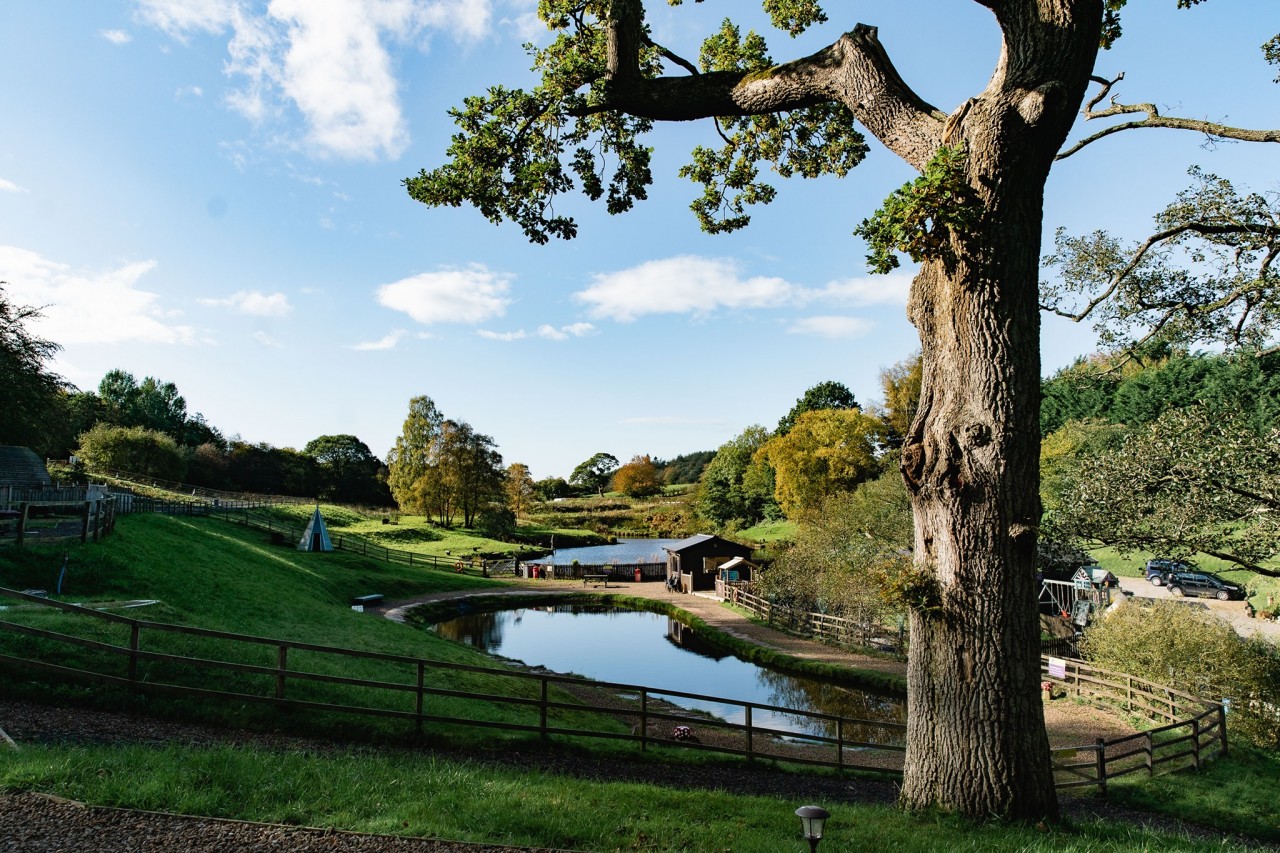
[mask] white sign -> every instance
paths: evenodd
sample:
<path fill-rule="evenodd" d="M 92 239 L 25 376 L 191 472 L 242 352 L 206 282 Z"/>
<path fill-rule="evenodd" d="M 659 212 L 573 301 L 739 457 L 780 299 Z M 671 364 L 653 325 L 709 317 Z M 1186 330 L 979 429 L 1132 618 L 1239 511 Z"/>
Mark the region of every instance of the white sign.
<path fill-rule="evenodd" d="M 1050 657 L 1048 660 L 1048 676 L 1055 678 L 1064 679 L 1066 676 L 1066 661 L 1060 658 Z"/>

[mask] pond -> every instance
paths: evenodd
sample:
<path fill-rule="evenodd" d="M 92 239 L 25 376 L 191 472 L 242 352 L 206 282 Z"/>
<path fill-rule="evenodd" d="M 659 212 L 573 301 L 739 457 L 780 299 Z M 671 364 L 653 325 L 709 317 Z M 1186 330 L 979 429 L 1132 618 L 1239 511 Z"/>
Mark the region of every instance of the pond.
<path fill-rule="evenodd" d="M 694 634 L 691 629 L 665 615 L 588 605 L 561 605 L 466 615 L 432 626 L 440 635 L 495 654 L 561 673 L 573 673 L 597 680 L 687 692 L 837 715 L 853 719 L 905 723 L 903 700 L 775 672 L 735 657 Z M 808 718 L 755 710 L 752 724 L 801 735 L 821 733 Z M 705 712 L 733 723 L 746 723 L 742 706 L 664 696 L 665 700 L 686 708 Z M 846 730 L 846 737 L 874 742 L 885 742 L 879 729 L 861 731 Z"/>
<path fill-rule="evenodd" d="M 595 546 L 556 549 L 553 553 L 527 560 L 527 562 L 545 565 L 571 565 L 575 560 L 584 565 L 602 565 L 611 563 L 628 564 L 647 562 L 665 562 L 666 553 L 663 549 L 683 540 L 675 539 L 619 539 L 616 544 Z"/>

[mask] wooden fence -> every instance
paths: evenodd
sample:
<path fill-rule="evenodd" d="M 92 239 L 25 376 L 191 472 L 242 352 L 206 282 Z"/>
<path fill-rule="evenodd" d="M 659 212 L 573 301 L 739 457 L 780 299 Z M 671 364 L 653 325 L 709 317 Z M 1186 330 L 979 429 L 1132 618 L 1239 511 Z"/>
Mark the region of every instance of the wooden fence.
<path fill-rule="evenodd" d="M 776 605 L 737 586 L 727 585 L 724 591 L 728 602 L 748 611 L 771 626 L 780 627 L 791 632 L 836 645 L 867 647 L 904 653 L 906 645 L 905 625 L 892 629 L 877 622 L 871 622 L 811 612 L 798 608 Z"/>
<path fill-rule="evenodd" d="M 90 541 L 97 542 L 114 528 L 117 515 L 117 502 L 110 497 L 85 500 L 85 493 L 82 488 L 71 500 L 61 499 L 48 502 L 38 501 L 21 501 L 16 507 L 0 510 L 0 543 L 10 543 L 19 547 L 29 544 L 55 544 L 76 541 L 83 543 Z"/>
<path fill-rule="evenodd" d="M 132 690 L 273 705 L 280 709 L 317 711 L 407 720 L 421 733 L 427 724 L 456 725 L 560 736 L 633 740 L 644 750 L 649 744 L 673 744 L 743 756 L 847 769 L 900 773 L 906 726 L 630 684 L 588 681 L 570 676 L 486 668 L 137 620 L 1 588 L 0 595 L 40 608 L 52 608 L 122 628 L 123 645 L 0 620 L 0 632 L 61 645 L 41 657 L 0 652 L 0 667 L 35 672 L 64 681 L 108 684 Z M 1228 750 L 1224 707 L 1164 685 L 1068 660 L 1056 682 L 1075 695 L 1168 721 L 1142 733 L 1052 751 L 1052 764 L 1058 789 L 1093 786 L 1105 793 L 1108 781 L 1139 771 L 1195 767 Z M 187 657 L 142 644 L 154 637 L 208 637 L 230 648 L 252 647 L 265 652 L 270 663 L 251 663 L 252 654 L 227 652 L 218 657 Z M 445 672 L 485 674 L 513 685 L 506 692 L 478 694 L 439 685 Z M 400 702 L 340 704 L 307 697 L 307 687 L 319 683 L 353 688 L 361 697 L 397 695 Z M 742 724 L 694 715 L 671 704 L 673 699 L 687 699 L 741 709 Z M 257 692 L 220 690 L 208 686 L 208 669 L 256 677 L 261 686 Z M 121 665 L 86 669 L 63 665 L 70 656 L 63 646 L 104 653 Z M 805 723 L 818 733 L 802 735 L 753 723 L 759 714 L 779 714 Z M 378 679 L 353 677 L 341 661 L 362 660 L 388 665 L 391 673 Z M 675 737 L 676 725 L 719 734 L 709 742 L 690 742 Z M 500 707 L 524 709 L 524 721 L 486 719 L 485 711 Z M 1045 657 L 1041 667 L 1047 675 L 1058 661 Z M 631 698 L 628 707 L 618 708 L 617 697 Z M 597 703 L 582 688 L 589 687 L 602 700 Z M 203 686 L 171 680 L 182 676 Z M 300 657 L 313 668 L 298 666 Z"/>
<path fill-rule="evenodd" d="M 106 684 L 138 692 L 151 692 L 223 701 L 272 705 L 281 710 L 302 710 L 404 720 L 421 734 L 429 724 L 475 727 L 557 736 L 634 741 L 644 750 L 650 745 L 675 745 L 741 756 L 844 769 L 872 770 L 900 775 L 906 726 L 638 685 L 590 681 L 571 676 L 481 667 L 137 620 L 0 588 L 0 594 L 29 606 L 52 608 L 116 627 L 121 641 L 113 643 L 0 619 L 0 634 L 36 639 L 24 655 L 0 649 L 0 666 L 64 681 Z M 446 673 L 481 674 L 509 685 L 500 692 L 476 693 L 445 686 Z M 216 658 L 203 646 L 200 658 L 169 653 L 164 637 L 198 637 L 216 640 L 224 649 Z M 737 709 L 741 724 L 685 711 L 672 701 L 682 699 Z M 250 678 L 257 690 L 228 691 L 210 686 L 210 670 Z M 367 702 L 340 704 L 325 700 L 333 695 L 308 689 L 317 684 L 341 686 Z M 95 669 L 65 665 L 72 654 L 68 647 L 107 655 Z M 806 727 L 806 735 L 755 723 L 762 715 L 780 715 Z M 379 678 L 357 677 L 353 659 L 379 665 Z M 679 738 L 677 726 L 703 733 L 697 741 Z M 494 719 L 496 708 L 516 709 L 517 719 Z M 631 699 L 621 709 L 617 698 Z"/>
<path fill-rule="evenodd" d="M 1144 770 L 1151 776 L 1157 768 L 1174 769 L 1188 765 L 1198 770 L 1202 763 L 1228 751 L 1226 711 L 1222 705 L 1158 683 L 1092 666 L 1084 661 L 1041 656 L 1041 668 L 1047 682 L 1062 686 L 1067 694 L 1131 714 L 1138 714 L 1163 723 L 1143 732 L 1111 740 L 1098 739 L 1095 744 L 1054 751 L 1054 766 L 1058 787 L 1095 786 L 1105 793 L 1108 780 Z"/>

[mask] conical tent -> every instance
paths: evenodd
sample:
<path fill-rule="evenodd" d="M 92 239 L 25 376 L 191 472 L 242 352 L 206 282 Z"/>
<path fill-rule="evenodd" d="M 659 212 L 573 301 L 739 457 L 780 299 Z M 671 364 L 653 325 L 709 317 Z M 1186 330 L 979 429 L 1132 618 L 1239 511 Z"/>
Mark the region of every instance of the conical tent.
<path fill-rule="evenodd" d="M 314 551 L 329 552 L 334 550 L 328 531 L 318 506 L 317 506 L 297 547 L 300 551 Z"/>

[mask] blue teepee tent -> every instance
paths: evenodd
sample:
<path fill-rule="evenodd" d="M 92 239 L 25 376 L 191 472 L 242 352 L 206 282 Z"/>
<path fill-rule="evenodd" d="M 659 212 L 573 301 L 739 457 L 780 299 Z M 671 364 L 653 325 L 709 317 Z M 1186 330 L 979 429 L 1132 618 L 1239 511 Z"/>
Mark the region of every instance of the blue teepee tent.
<path fill-rule="evenodd" d="M 323 519 L 318 504 L 311 518 L 297 547 L 300 551 L 311 551 L 332 552 L 334 548 Z"/>

